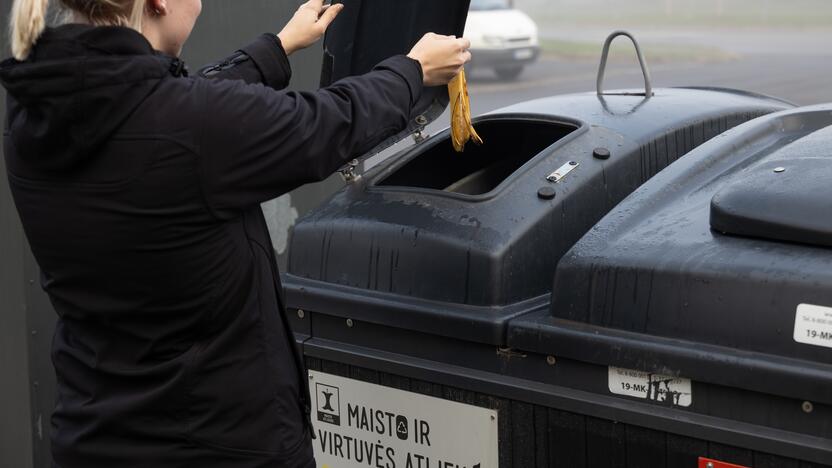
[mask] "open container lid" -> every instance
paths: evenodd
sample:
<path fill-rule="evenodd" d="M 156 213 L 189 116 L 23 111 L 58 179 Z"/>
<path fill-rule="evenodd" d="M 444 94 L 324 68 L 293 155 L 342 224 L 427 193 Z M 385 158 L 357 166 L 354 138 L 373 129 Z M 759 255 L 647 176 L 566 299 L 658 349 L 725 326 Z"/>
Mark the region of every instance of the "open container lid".
<path fill-rule="evenodd" d="M 445 35 L 463 36 L 470 0 L 338 0 L 331 3 L 343 3 L 345 8 L 328 30 L 324 42 L 324 60 L 322 68 L 321 86 L 327 86 L 343 78 L 364 74 L 372 70 L 379 62 L 396 55 L 407 54 L 423 35 L 429 32 Z M 413 110 L 408 126 L 405 130 L 383 142 L 362 156 L 364 158 L 371 156 L 421 130 L 443 113 L 449 102 L 446 86 L 427 87 Z"/>

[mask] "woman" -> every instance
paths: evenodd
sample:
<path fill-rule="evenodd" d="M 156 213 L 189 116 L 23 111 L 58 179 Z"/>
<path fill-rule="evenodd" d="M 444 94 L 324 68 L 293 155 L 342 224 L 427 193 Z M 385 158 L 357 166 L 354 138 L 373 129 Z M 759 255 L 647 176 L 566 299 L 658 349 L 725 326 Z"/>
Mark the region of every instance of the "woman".
<path fill-rule="evenodd" d="M 324 7 L 321 0 L 305 2 L 279 35 L 265 35 L 199 77 L 187 78 L 177 57 L 200 12 L 201 0 L 60 0 L 72 15 L 68 25 L 44 29 L 47 0 L 15 0 L 11 17 L 13 58 L 0 64 L 0 79 L 9 94 L 4 143 L 9 181 L 28 239 L 42 271 L 42 284 L 59 315 L 52 349 L 58 384 L 58 399 L 52 420 L 52 445 L 55 467 L 313 467 L 305 372 L 285 318 L 276 266 L 259 204 L 305 183 L 324 179 L 348 160 L 405 128 L 411 108 L 426 86 L 445 85 L 470 58 L 467 41 L 428 34 L 405 56 L 392 57 L 365 76 L 347 79 L 314 93 L 282 92 L 291 77 L 287 55 L 317 41 L 342 7 Z"/>

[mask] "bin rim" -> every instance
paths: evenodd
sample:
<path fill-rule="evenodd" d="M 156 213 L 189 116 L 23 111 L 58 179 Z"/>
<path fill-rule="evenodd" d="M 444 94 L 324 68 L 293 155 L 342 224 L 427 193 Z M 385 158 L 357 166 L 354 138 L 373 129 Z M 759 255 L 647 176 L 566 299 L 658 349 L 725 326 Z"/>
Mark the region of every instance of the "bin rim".
<path fill-rule="evenodd" d="M 389 164 L 379 165 L 364 176 L 366 180 L 366 191 L 370 193 L 407 193 L 444 198 L 473 203 L 485 202 L 497 197 L 516 181 L 538 164 L 540 160 L 550 156 L 564 146 L 569 144 L 589 131 L 590 126 L 584 121 L 561 116 L 521 112 L 499 113 L 490 113 L 472 119 L 474 126 L 481 123 L 508 120 L 519 122 L 536 122 L 560 125 L 575 128 L 570 133 L 549 145 L 527 161 L 520 167 L 491 190 L 482 194 L 472 195 L 427 188 L 400 186 L 381 186 L 380 183 L 424 152 L 441 144 L 449 144 L 450 128 L 446 128 L 423 144 L 413 146 L 405 150 Z"/>

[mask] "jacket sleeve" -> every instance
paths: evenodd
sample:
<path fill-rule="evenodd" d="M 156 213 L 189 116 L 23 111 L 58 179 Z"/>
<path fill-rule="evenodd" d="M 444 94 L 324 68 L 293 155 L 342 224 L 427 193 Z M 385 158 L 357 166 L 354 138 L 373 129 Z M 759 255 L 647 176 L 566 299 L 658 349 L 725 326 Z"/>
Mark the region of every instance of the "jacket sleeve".
<path fill-rule="evenodd" d="M 239 81 L 199 80 L 198 86 L 203 88 L 204 126 L 200 140 L 200 176 L 205 199 L 212 212 L 219 218 L 228 218 L 252 206 L 277 197 L 307 183 L 323 180 L 351 159 L 368 151 L 381 142 L 406 128 L 413 107 L 421 95 L 423 86 L 421 66 L 418 62 L 404 56 L 397 56 L 386 60 L 366 75 L 344 79 L 327 88 L 312 92 L 277 92 L 261 85 L 247 85 Z"/>
<path fill-rule="evenodd" d="M 204 67 L 198 72 L 201 78 L 239 80 L 250 84 L 261 84 L 277 90 L 283 89 L 289 84 L 292 74 L 289 60 L 280 40 L 276 35 L 267 33 L 260 36 L 252 43 L 242 48 L 224 60 Z"/>

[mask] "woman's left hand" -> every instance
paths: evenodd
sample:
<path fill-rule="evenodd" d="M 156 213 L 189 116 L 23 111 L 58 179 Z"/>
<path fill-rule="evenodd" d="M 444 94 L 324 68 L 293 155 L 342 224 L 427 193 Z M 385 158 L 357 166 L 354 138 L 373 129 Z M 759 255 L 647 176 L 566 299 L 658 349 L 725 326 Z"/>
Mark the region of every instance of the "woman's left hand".
<path fill-rule="evenodd" d="M 310 46 L 322 38 L 328 27 L 343 8 L 343 4 L 323 6 L 323 0 L 309 0 L 298 9 L 292 18 L 278 35 L 284 49 L 288 55 Z"/>

